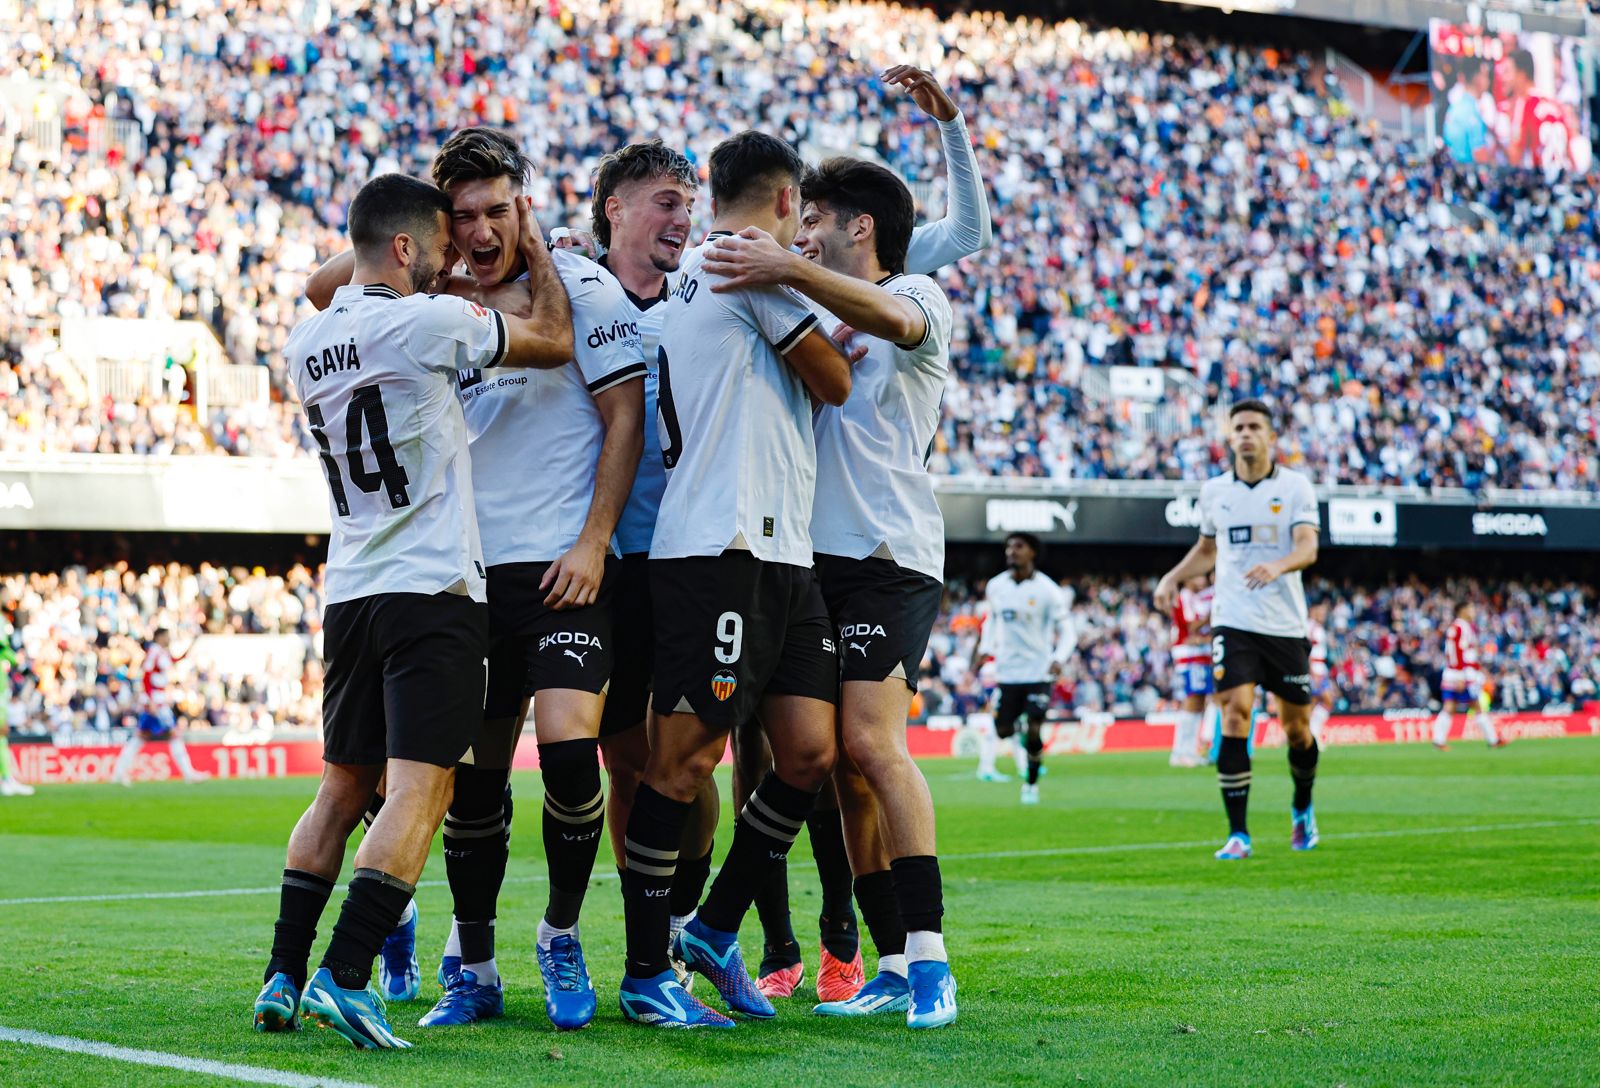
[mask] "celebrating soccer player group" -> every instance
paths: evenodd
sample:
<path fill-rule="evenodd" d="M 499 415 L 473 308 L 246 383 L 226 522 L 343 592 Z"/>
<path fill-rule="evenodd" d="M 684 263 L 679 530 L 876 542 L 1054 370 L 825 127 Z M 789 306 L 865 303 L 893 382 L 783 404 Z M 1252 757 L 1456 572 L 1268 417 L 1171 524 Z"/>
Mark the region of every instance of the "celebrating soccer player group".
<path fill-rule="evenodd" d="M 390 1000 L 417 996 L 415 886 L 440 823 L 454 915 L 437 974 L 444 993 L 421 1027 L 469 1024 L 504 1012 L 493 938 L 512 825 L 509 768 L 531 704 L 545 794 L 542 821 L 550 894 L 536 937 L 549 1020 L 563 1030 L 587 1025 L 598 1005 L 580 941 L 580 914 L 606 822 L 626 906 L 626 963 L 617 994 L 624 1018 L 656 1027 L 733 1027 L 736 1022 L 689 993 L 693 973 L 707 978 L 731 1014 L 761 1020 L 801 978 L 792 932 L 766 942 L 778 959 L 752 982 L 736 939 L 743 918 L 809 825 L 826 883 L 820 1015 L 902 1014 L 913 1029 L 954 1021 L 957 995 L 941 936 L 942 897 L 931 795 L 906 746 L 905 723 L 942 591 L 943 524 L 925 465 L 949 368 L 952 307 L 926 273 L 988 245 L 988 209 L 960 111 L 924 71 L 902 66 L 883 75 L 940 123 L 951 177 L 949 216 L 914 231 L 914 198 L 898 176 L 871 161 L 837 157 L 811 167 L 783 140 L 752 130 L 724 139 L 708 160 L 711 229 L 703 244 L 687 249 L 701 173 L 684 155 L 657 142 L 629 144 L 603 159 L 593 181 L 592 247 L 546 244 L 523 189 L 537 168 L 506 133 L 478 127 L 454 133 L 437 153 L 430 182 L 391 173 L 368 181 L 348 208 L 351 251 L 328 262 L 306 287 L 319 312 L 298 324 L 284 350 L 327 477 L 333 525 L 325 581 L 324 779 L 290 840 L 270 960 L 253 1015 L 259 1031 L 294 1030 L 304 1016 L 364 1048 L 402 1047 L 370 976 Z M 722 868 L 709 879 L 719 800 L 710 776 L 735 737 L 739 815 Z M 366 820 L 347 894 L 319 968 L 308 968 L 317 926 L 343 865 L 346 840 Z M 878 975 L 865 980 L 850 915 L 851 890 L 878 951 Z"/>

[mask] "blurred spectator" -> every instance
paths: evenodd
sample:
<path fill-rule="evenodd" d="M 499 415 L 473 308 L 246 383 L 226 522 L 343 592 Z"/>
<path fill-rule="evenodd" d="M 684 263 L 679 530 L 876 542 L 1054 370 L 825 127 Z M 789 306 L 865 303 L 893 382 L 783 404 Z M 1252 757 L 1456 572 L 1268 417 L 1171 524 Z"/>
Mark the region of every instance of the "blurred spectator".
<path fill-rule="evenodd" d="M 937 216 L 944 192 L 937 130 L 898 95 L 883 95 L 874 73 L 903 60 L 931 67 L 966 111 L 993 192 L 996 244 L 940 277 L 956 303 L 952 382 L 931 465 L 939 474 L 1202 479 L 1224 462 L 1211 422 L 1217 402 L 1258 394 L 1286 407 L 1285 457 L 1321 482 L 1594 490 L 1600 471 L 1600 217 L 1590 176 L 1547 184 L 1536 174 L 1459 167 L 1362 124 L 1327 85 L 1317 57 L 1276 48 L 961 12 L 941 23 L 930 10 L 855 3 L 683 0 L 669 7 L 587 1 L 451 0 L 422 5 L 343 0 L 175 0 L 166 4 L 0 0 L 16 47 L 0 58 L 0 76 L 67 83 L 61 156 L 52 160 L 21 133 L 0 143 L 0 399 L 6 419 L 0 450 L 304 455 L 307 437 L 288 408 L 282 348 L 307 272 L 340 247 L 344 211 L 360 183 L 381 170 L 425 171 L 438 142 L 455 127 L 481 123 L 513 129 L 542 168 L 532 192 L 547 226 L 585 223 L 590 172 L 601 154 L 628 140 L 658 136 L 702 162 L 723 135 L 754 124 L 821 153 L 870 150 L 908 178 Z M 78 314 L 183 317 L 211 323 L 232 361 L 269 367 L 274 404 L 196 419 L 185 405 L 90 401 L 56 349 L 55 321 Z M 1089 377 L 1103 364 L 1164 366 L 1189 376 L 1149 422 Z M 119 143 L 115 123 L 133 124 L 141 138 Z"/>

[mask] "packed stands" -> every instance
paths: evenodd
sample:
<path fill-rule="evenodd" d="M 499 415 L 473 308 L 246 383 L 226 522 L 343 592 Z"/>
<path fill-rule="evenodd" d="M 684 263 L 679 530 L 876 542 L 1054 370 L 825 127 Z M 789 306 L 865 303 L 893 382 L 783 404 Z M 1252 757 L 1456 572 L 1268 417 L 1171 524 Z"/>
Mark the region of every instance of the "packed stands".
<path fill-rule="evenodd" d="M 544 167 L 533 192 L 546 225 L 584 225 L 589 171 L 602 153 L 629 139 L 659 136 L 703 161 L 718 138 L 745 125 L 775 130 L 815 154 L 870 150 L 905 175 L 934 216 L 943 208 L 937 127 L 876 84 L 873 73 L 904 60 L 934 69 L 965 109 L 991 185 L 997 244 L 942 276 L 957 305 L 953 380 L 931 467 L 940 474 L 1201 479 L 1220 467 L 1216 403 L 1261 394 L 1290 407 L 1284 455 L 1325 483 L 1596 490 L 1600 383 L 1600 251 L 1594 182 L 1462 169 L 1358 120 L 1327 82 L 1318 57 L 1271 47 L 961 13 L 942 23 L 929 11 L 871 4 L 761 3 L 445 2 L 429 5 L 257 0 L 16 4 L 2 2 L 17 47 L 0 57 L 0 85 L 31 88 L 37 100 L 0 135 L 0 405 L 0 453 L 109 452 L 304 456 L 307 438 L 287 406 L 281 348 L 308 272 L 339 247 L 344 209 L 361 181 L 383 169 L 422 173 L 443 135 L 466 123 L 510 126 Z M 268 396 L 198 409 L 181 381 L 110 392 L 75 374 L 60 348 L 61 324 L 91 315 L 204 320 L 232 362 L 269 368 Z M 1166 367 L 1171 376 L 1155 411 L 1106 390 L 1106 366 Z"/>

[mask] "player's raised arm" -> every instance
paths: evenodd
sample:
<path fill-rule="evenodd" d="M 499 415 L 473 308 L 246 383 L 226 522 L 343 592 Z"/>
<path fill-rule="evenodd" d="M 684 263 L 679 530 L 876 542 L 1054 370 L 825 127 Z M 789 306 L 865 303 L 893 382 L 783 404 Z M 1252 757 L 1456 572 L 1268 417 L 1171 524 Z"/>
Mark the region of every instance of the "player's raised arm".
<path fill-rule="evenodd" d="M 716 238 L 707 252 L 704 268 L 725 279 L 713 285 L 712 291 L 725 292 L 750 287 L 781 285 L 793 288 L 828 310 L 853 329 L 901 345 L 917 345 L 927 336 L 928 318 L 921 305 L 908 296 L 897 294 L 866 280 L 837 273 L 780 246 L 769 234 L 756 228 L 747 228 L 736 235 Z"/>
<path fill-rule="evenodd" d="M 565 365 L 573 359 L 574 341 L 569 298 L 557 272 L 531 206 L 531 198 L 519 196 L 516 201 L 519 224 L 519 249 L 527 266 L 533 306 L 527 318 L 506 314 L 508 347 L 505 365 L 550 369 Z"/>
<path fill-rule="evenodd" d="M 993 239 L 987 196 L 967 125 L 957 106 L 930 72 L 908 65 L 891 67 L 882 75 L 883 82 L 909 92 L 916 105 L 939 123 L 948 177 L 946 215 L 938 221 L 915 229 L 906 258 L 907 272 L 926 274 L 987 248 Z"/>

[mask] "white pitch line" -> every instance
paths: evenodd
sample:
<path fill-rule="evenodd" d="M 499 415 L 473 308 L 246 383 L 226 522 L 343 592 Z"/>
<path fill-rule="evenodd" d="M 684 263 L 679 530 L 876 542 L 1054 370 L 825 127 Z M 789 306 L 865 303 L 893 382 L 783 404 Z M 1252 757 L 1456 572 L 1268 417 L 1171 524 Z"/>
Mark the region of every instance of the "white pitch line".
<path fill-rule="evenodd" d="M 1011 850 L 941 855 L 940 861 L 990 860 L 1127 853 L 1199 848 L 1214 845 L 1215 839 L 1189 841 L 1113 844 L 1031 850 Z M 0 907 L 26 905 L 141 901 L 279 894 L 281 886 L 268 887 L 145 892 L 71 896 L 33 897 L 0 899 Z M 1563 821 L 1543 821 L 1405 829 L 1388 829 L 1322 835 L 1324 839 L 1341 840 L 1485 833 L 1600 825 L 1600 818 Z M 545 883 L 548 878 L 541 875 L 506 877 L 504 884 Z M 613 881 L 619 879 L 615 873 L 603 872 L 592 875 L 591 881 Z M 447 880 L 420 881 L 418 888 L 447 887 Z"/>
<path fill-rule="evenodd" d="M 945 855 L 940 856 L 940 861 L 982 860 L 1085 855 L 1182 849 L 1192 849 L 1215 845 L 1214 839 L 1196 841 L 1118 844 L 1031 850 L 1021 850 Z M 1580 819 L 1567 821 L 1543 821 L 1427 828 L 1374 830 L 1321 835 L 1321 839 L 1342 840 L 1503 832 L 1508 831 L 1589 826 L 1600 825 L 1600 819 Z"/>
<path fill-rule="evenodd" d="M 138 1065 L 172 1069 L 248 1083 L 272 1085 L 284 1088 L 373 1088 L 361 1083 L 287 1072 L 253 1066 L 220 1062 L 151 1050 L 122 1047 L 101 1042 L 0 1026 L 0 1041 L 86 1055 Z"/>

